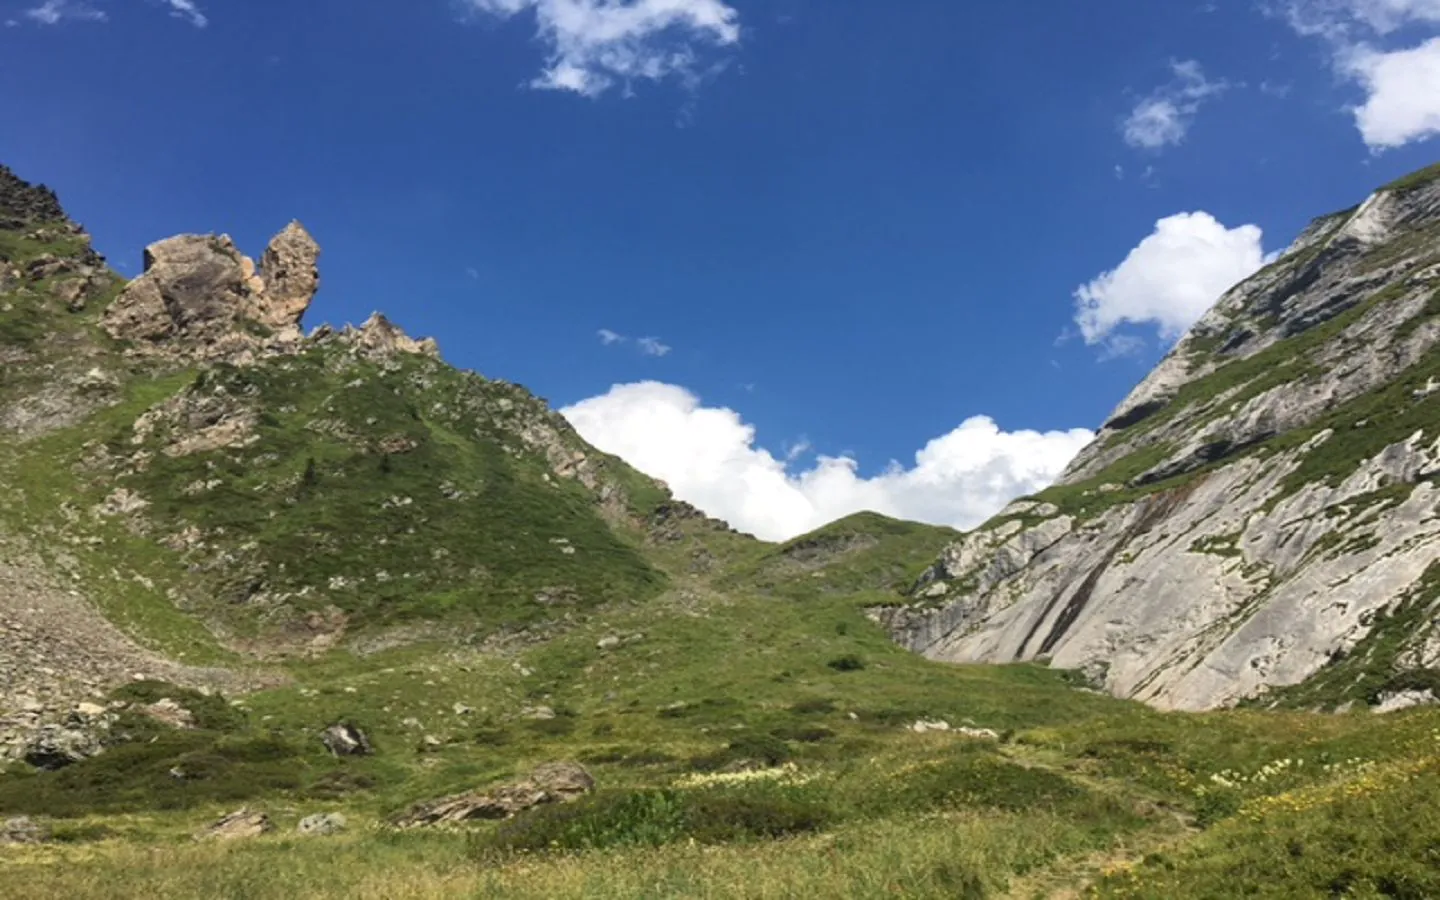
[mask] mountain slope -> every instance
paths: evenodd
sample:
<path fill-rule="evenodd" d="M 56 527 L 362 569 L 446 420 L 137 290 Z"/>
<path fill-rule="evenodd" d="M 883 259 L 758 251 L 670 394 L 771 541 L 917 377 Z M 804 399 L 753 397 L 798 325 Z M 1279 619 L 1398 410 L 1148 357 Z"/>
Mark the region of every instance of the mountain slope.
<path fill-rule="evenodd" d="M 433 342 L 412 340 L 378 314 L 360 328 L 300 330 L 300 322 L 319 285 L 319 247 L 297 222 L 280 232 L 256 265 L 223 236 L 179 236 L 147 247 L 145 273 L 128 284 L 110 271 L 52 194 L 0 167 L 0 531 L 34 552 L 25 559 L 62 576 L 144 646 L 178 659 L 237 665 L 247 656 L 322 652 L 351 638 L 384 643 L 432 634 L 468 641 L 562 624 L 606 603 L 652 599 L 669 584 L 669 570 L 705 565 L 706 544 L 750 541 L 672 499 L 664 487 L 585 443 L 562 418 L 522 387 L 447 366 Z"/>
<path fill-rule="evenodd" d="M 1440 487 L 1440 351 L 1440 166 L 1383 188 L 1356 209 L 1318 219 L 1277 262 L 1227 293 L 1123 403 L 1055 486 L 1015 505 L 950 547 L 916 587 L 909 606 L 876 612 L 903 644 L 938 660 L 1002 662 L 1043 658 L 1058 667 L 1082 669 L 1113 693 L 1165 707 L 1203 709 L 1264 695 L 1309 703 L 1379 701 L 1428 677 L 1411 673 L 1440 666 L 1440 639 L 1432 615 L 1440 593 Z"/>

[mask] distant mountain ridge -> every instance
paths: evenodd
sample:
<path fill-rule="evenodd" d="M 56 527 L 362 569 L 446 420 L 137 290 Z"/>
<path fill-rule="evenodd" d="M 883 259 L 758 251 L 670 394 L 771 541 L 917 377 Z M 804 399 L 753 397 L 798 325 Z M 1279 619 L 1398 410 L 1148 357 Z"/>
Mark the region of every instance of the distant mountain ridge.
<path fill-rule="evenodd" d="M 917 584 L 907 605 L 876 612 L 902 644 L 939 660 L 995 662 L 1038 659 L 1084 671 L 1109 691 L 1163 707 L 1202 709 L 1250 700 L 1323 705 L 1425 703 L 1440 694 L 1440 631 L 1434 624 L 1440 593 L 1440 228 L 1440 165 L 1385 186 L 1355 209 L 1317 219 L 1276 262 L 1228 292 L 1118 408 L 1054 487 L 1012 505 L 952 546 Z"/>

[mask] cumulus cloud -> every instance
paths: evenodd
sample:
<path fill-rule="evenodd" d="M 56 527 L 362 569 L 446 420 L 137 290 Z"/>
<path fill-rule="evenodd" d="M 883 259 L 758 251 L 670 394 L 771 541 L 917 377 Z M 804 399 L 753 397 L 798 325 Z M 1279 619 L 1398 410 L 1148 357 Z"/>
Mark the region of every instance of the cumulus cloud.
<path fill-rule="evenodd" d="M 1208 80 L 1201 65 L 1195 61 L 1172 62 L 1173 80 L 1140 100 L 1123 122 L 1122 130 L 1126 143 L 1138 149 L 1157 150 L 1182 143 L 1204 102 L 1228 89 L 1228 82 Z"/>
<path fill-rule="evenodd" d="M 638 80 L 658 81 L 673 76 L 692 84 L 702 75 L 698 46 L 725 47 L 737 44 L 740 38 L 739 12 L 720 0 L 460 0 L 476 13 L 507 19 L 528 10 L 536 19 L 539 38 L 549 50 L 545 68 L 531 83 L 531 87 L 598 96 L 617 83 L 627 85 Z"/>
<path fill-rule="evenodd" d="M 1261 268 L 1267 260 L 1262 248 L 1262 230 L 1253 224 L 1227 228 L 1207 212 L 1180 213 L 1157 221 L 1153 232 L 1141 241 L 1118 266 L 1077 289 L 1075 320 L 1087 344 L 1104 344 L 1111 356 L 1134 349 L 1134 337 L 1114 333 L 1123 324 L 1156 326 L 1162 339 L 1177 339 L 1218 300 L 1225 291 Z"/>
<path fill-rule="evenodd" d="M 855 512 L 869 510 L 900 518 L 966 528 L 980 524 L 1014 498 L 1034 492 L 1050 484 L 1094 434 L 1086 430 L 1005 432 L 989 417 L 974 416 L 918 451 L 910 467 L 895 462 L 875 477 L 861 477 L 855 458 L 820 455 L 810 467 L 794 472 L 790 465 L 810 448 L 804 442 L 779 457 L 757 444 L 755 429 L 733 409 L 702 406 L 700 399 L 682 387 L 654 381 L 613 386 L 607 393 L 560 410 L 586 440 L 669 485 L 676 496 L 742 530 L 770 540 L 788 539 Z"/>
<path fill-rule="evenodd" d="M 38 6 L 25 10 L 24 16 L 34 22 L 45 25 L 55 25 L 65 21 L 83 21 L 102 22 L 107 20 L 108 16 L 104 11 L 79 0 L 46 0 Z"/>
<path fill-rule="evenodd" d="M 1440 36 L 1408 50 L 1381 52 L 1367 46 L 1357 47 L 1342 60 L 1342 69 L 1356 79 L 1366 91 L 1366 100 L 1354 110 L 1355 122 L 1365 143 L 1374 150 L 1393 148 L 1440 134 Z"/>
<path fill-rule="evenodd" d="M 1440 25 L 1440 0 L 1287 0 L 1271 10 L 1283 16 L 1298 34 L 1321 38 L 1328 43 L 1336 70 L 1363 88 L 1365 100 L 1353 108 L 1354 121 L 1363 141 L 1374 153 L 1440 135 L 1440 36 L 1413 46 L 1381 47 L 1374 43 L 1408 26 L 1432 27 Z"/>

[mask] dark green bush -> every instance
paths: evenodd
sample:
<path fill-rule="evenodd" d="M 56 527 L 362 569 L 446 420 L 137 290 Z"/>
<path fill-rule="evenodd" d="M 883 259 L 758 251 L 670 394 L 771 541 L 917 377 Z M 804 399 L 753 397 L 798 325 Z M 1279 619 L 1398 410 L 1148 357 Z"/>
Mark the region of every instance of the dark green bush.
<path fill-rule="evenodd" d="M 866 667 L 864 662 L 857 654 L 847 654 L 830 660 L 827 664 L 828 667 L 839 672 L 847 672 L 863 670 Z"/>
<path fill-rule="evenodd" d="M 813 698 L 794 703 L 788 708 L 791 712 L 800 715 L 819 715 L 833 713 L 836 709 L 835 703 L 831 699 L 821 698 Z"/>
<path fill-rule="evenodd" d="M 829 809 L 816 801 L 781 793 L 754 793 L 719 790 L 682 791 L 655 789 L 597 794 L 574 803 L 538 807 L 501 824 L 495 831 L 472 838 L 471 852 L 481 856 L 520 851 L 585 850 L 622 846 L 657 846 L 689 839 L 711 844 L 754 839 L 771 839 L 820 830 L 832 819 Z"/>
<path fill-rule="evenodd" d="M 835 737 L 835 732 L 828 728 L 820 726 L 806 726 L 786 725 L 772 729 L 771 734 L 775 737 L 784 741 L 803 743 L 819 743 Z"/>
<path fill-rule="evenodd" d="M 620 746 L 613 746 L 584 752 L 580 756 L 580 761 L 593 764 L 611 764 L 629 767 L 643 767 L 663 765 L 677 761 L 673 755 L 664 752 L 643 748 Z"/>
<path fill-rule="evenodd" d="M 191 712 L 196 727 L 202 730 L 225 732 L 234 732 L 242 730 L 246 723 L 245 713 L 231 706 L 224 697 L 218 694 L 207 695 L 195 690 L 156 680 L 148 680 L 128 683 L 111 692 L 110 699 L 133 704 L 148 705 L 169 698 Z"/>
<path fill-rule="evenodd" d="M 1414 669 L 1397 673 L 1389 678 L 1379 687 L 1370 693 L 1367 700 L 1370 705 L 1377 705 L 1385 694 L 1409 691 L 1428 691 L 1440 698 L 1440 671 L 1433 669 Z"/>
<path fill-rule="evenodd" d="M 236 739 L 197 731 L 171 731 L 146 742 L 120 744 L 95 757 L 56 771 L 22 776 L 9 773 L 0 776 L 0 812 L 74 819 L 88 814 L 185 809 L 207 804 L 234 802 L 273 792 L 297 790 L 303 783 L 305 764 L 293 746 L 273 738 Z"/>
<path fill-rule="evenodd" d="M 770 734 L 751 734 L 732 740 L 723 750 L 691 758 L 690 767 L 696 771 L 716 771 L 728 768 L 742 768 L 748 765 L 771 767 L 782 764 L 791 758 L 792 753 L 785 741 Z"/>

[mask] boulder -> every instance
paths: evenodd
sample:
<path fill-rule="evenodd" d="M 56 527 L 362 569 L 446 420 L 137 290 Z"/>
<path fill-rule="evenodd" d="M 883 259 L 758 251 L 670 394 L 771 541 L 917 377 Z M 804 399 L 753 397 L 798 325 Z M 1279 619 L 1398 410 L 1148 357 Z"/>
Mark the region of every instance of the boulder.
<path fill-rule="evenodd" d="M 142 706 L 138 711 L 142 714 L 172 728 L 181 729 L 192 729 L 196 727 L 193 713 L 173 699 L 169 698 L 162 698 L 154 703 Z"/>
<path fill-rule="evenodd" d="M 332 724 L 322 733 L 321 740 L 325 747 L 335 756 L 360 756 L 373 754 L 373 749 L 368 737 L 361 729 L 350 722 Z"/>
<path fill-rule="evenodd" d="M 225 816 L 195 835 L 195 840 L 231 840 L 257 837 L 275 830 L 275 825 L 265 813 L 243 808 Z"/>
<path fill-rule="evenodd" d="M 299 223 L 293 223 L 273 239 L 264 254 L 259 272 L 226 235 L 181 235 L 154 243 L 145 249 L 145 273 L 133 280 L 103 314 L 102 324 L 111 337 L 193 355 L 216 356 L 246 348 L 278 331 L 299 339 L 298 326 L 317 289 L 319 247 Z"/>
<path fill-rule="evenodd" d="M 49 829 L 27 817 L 17 817 L 0 822 L 0 846 L 23 844 L 35 844 L 44 843 L 50 839 Z"/>
<path fill-rule="evenodd" d="M 397 827 L 406 828 L 462 823 L 466 821 L 505 819 L 537 806 L 572 801 L 592 791 L 595 786 L 594 778 L 580 765 L 566 761 L 541 765 L 527 776 L 500 783 L 485 790 L 450 796 L 418 804 L 393 821 Z"/>
<path fill-rule="evenodd" d="M 93 727 L 74 716 L 64 724 L 54 724 L 42 726 L 23 747 L 19 755 L 27 764 L 43 770 L 54 771 L 100 754 L 105 748 L 103 737 L 108 721 L 95 722 Z"/>
<path fill-rule="evenodd" d="M 304 818 L 297 824 L 297 832 L 302 835 L 311 836 L 328 836 L 340 833 L 346 829 L 347 825 L 346 817 L 338 812 L 312 815 Z"/>
<path fill-rule="evenodd" d="M 269 327 L 277 329 L 298 326 L 319 288 L 318 260 L 320 255 L 319 245 L 298 221 L 294 221 L 273 238 L 262 255 L 258 273 L 263 285 L 262 302 L 253 307 L 252 315 L 255 320 Z"/>

